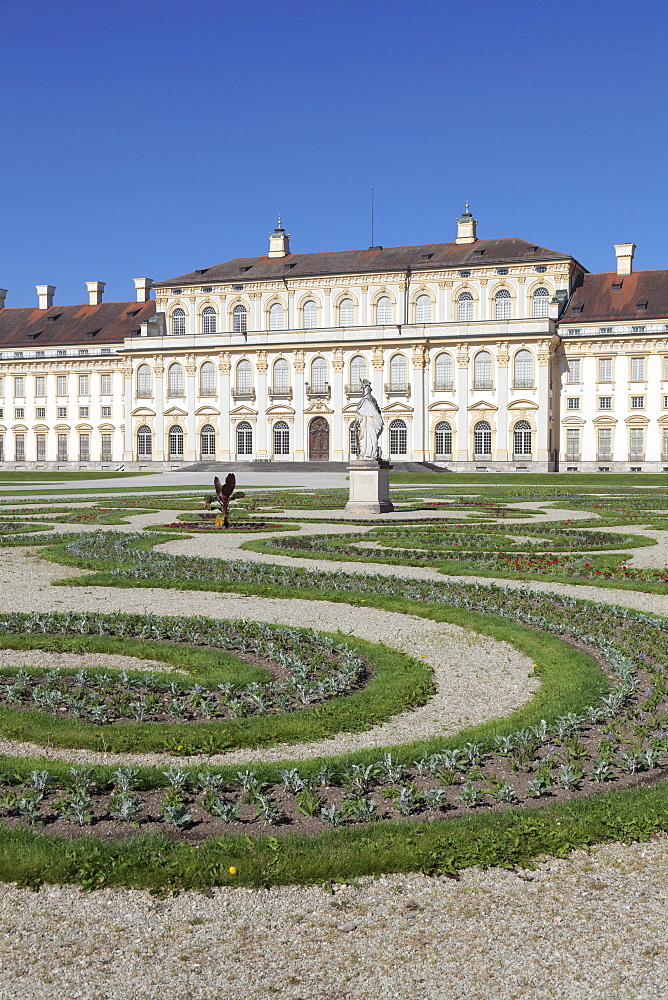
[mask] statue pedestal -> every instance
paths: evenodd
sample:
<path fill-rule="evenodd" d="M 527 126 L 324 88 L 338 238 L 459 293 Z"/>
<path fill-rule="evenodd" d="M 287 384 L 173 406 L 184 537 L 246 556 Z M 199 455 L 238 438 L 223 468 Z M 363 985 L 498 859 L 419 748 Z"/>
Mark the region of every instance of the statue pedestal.
<path fill-rule="evenodd" d="M 349 476 L 349 499 L 344 511 L 350 515 L 390 512 L 394 510 L 389 494 L 389 471 L 392 467 L 386 460 L 360 460 L 355 462 L 348 468 Z"/>

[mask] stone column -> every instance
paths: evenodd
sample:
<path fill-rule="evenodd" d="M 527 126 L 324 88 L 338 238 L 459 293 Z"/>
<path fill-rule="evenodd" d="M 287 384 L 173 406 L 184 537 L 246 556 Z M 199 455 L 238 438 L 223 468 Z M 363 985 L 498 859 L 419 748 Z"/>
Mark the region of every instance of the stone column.
<path fill-rule="evenodd" d="M 489 312 L 488 295 L 487 290 L 488 278 L 481 278 L 479 282 L 480 287 L 479 296 L 479 314 L 478 316 L 479 320 L 484 320 L 488 319 Z"/>
<path fill-rule="evenodd" d="M 550 389 L 551 350 L 549 341 L 539 343 L 538 356 L 537 387 L 537 401 L 540 408 L 535 412 L 536 428 L 536 436 L 535 453 L 537 462 L 543 464 L 547 470 L 550 457 L 549 411 Z"/>
<path fill-rule="evenodd" d="M 267 416 L 266 412 L 268 397 L 267 374 L 268 370 L 267 351 L 258 351 L 256 369 L 257 373 L 256 400 L 256 408 L 258 412 L 256 433 L 255 450 L 256 458 L 268 458 L 272 453 L 268 452 L 267 423 Z"/>
<path fill-rule="evenodd" d="M 457 391 L 456 402 L 459 408 L 456 416 L 457 426 L 457 462 L 464 462 L 473 460 L 469 453 L 469 416 L 468 407 L 470 395 L 469 380 L 469 368 L 468 345 L 461 343 L 458 347 L 457 361 L 458 365 L 457 380 Z"/>
<path fill-rule="evenodd" d="M 154 356 L 153 365 L 155 417 L 155 430 L 152 460 L 157 461 L 166 461 L 168 457 L 165 445 L 165 420 L 164 416 L 165 404 L 164 369 L 162 356 Z"/>
<path fill-rule="evenodd" d="M 186 373 L 186 398 L 185 405 L 187 415 L 185 419 L 186 427 L 186 438 L 183 457 L 184 461 L 197 461 L 199 454 L 199 443 L 197 439 L 197 432 L 195 411 L 197 407 L 196 398 L 196 378 L 197 368 L 194 355 L 189 355 L 186 359 L 185 367 Z"/>
<path fill-rule="evenodd" d="M 513 444 L 509 443 L 508 430 L 509 413 L 507 408 L 509 400 L 509 356 L 507 343 L 499 343 L 497 349 L 497 416 L 496 461 L 506 462 L 514 460 Z"/>
<path fill-rule="evenodd" d="M 425 349 L 423 344 L 414 344 L 413 348 L 412 361 L 413 377 L 412 394 L 413 411 L 412 432 L 412 460 L 420 462 L 427 460 L 429 456 L 429 450 L 425 390 L 425 373 L 428 360 L 425 356 Z"/>
<path fill-rule="evenodd" d="M 295 417 L 293 434 L 294 438 L 292 447 L 294 460 L 298 462 L 305 461 L 307 457 L 305 449 L 306 431 L 306 426 L 308 419 L 304 412 L 306 406 L 305 391 L 305 362 L 303 350 L 295 350 L 294 355 L 293 367 L 294 371 L 293 402 L 295 413 Z"/>
<path fill-rule="evenodd" d="M 220 460 L 224 462 L 232 460 L 235 456 L 231 448 L 231 422 L 229 413 L 231 406 L 231 354 L 228 350 L 220 353 L 218 366 L 219 378 L 219 407 L 220 411 L 218 453 Z"/>
<path fill-rule="evenodd" d="M 123 461 L 132 461 L 134 457 L 133 440 L 133 420 L 132 416 L 133 402 L 133 369 L 131 365 L 123 369 L 124 387 L 124 444 Z"/>
<path fill-rule="evenodd" d="M 332 368 L 331 400 L 330 404 L 334 412 L 332 422 L 331 461 L 344 461 L 347 455 L 347 451 L 344 433 L 345 429 L 342 410 L 345 404 L 344 383 L 344 356 L 342 348 L 335 348 L 333 353 Z"/>

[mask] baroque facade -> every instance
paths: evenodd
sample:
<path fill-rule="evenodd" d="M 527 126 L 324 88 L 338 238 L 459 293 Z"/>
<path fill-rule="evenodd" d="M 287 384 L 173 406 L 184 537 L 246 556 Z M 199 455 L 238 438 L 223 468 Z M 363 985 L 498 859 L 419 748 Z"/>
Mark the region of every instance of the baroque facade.
<path fill-rule="evenodd" d="M 294 255 L 279 219 L 265 256 L 237 259 L 153 284 L 137 278 L 135 302 L 104 303 L 102 282 L 88 282 L 88 305 L 53 306 L 54 286 L 37 286 L 38 308 L 6 309 L 0 289 L 0 468 L 179 468 L 199 461 L 350 461 L 356 447 L 350 429 L 364 379 L 368 378 L 385 417 L 383 452 L 393 461 L 431 462 L 455 471 L 489 470 L 668 471 L 668 271 L 633 272 L 634 244 L 616 245 L 617 271 L 591 275 L 574 258 L 516 238 L 478 240 L 475 221 L 467 206 L 450 243 Z"/>

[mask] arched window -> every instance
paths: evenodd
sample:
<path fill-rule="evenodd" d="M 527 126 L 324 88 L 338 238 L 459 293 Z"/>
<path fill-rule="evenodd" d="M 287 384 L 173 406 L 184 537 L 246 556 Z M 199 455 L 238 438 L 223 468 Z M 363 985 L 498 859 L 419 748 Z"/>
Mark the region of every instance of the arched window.
<path fill-rule="evenodd" d="M 233 308 L 233 332 L 238 333 L 245 333 L 247 330 L 247 311 L 245 305 L 239 304 Z"/>
<path fill-rule="evenodd" d="M 317 327 L 318 323 L 318 310 L 316 302 L 312 300 L 308 300 L 303 307 L 303 323 L 304 329 L 312 329 Z"/>
<path fill-rule="evenodd" d="M 451 458 L 452 454 L 452 428 L 449 422 L 445 421 L 440 421 L 435 428 L 435 455 L 437 459 L 442 458 Z"/>
<path fill-rule="evenodd" d="M 146 364 L 141 364 L 137 370 L 137 397 L 152 397 L 152 380 L 150 367 Z"/>
<path fill-rule="evenodd" d="M 514 388 L 529 388 L 533 387 L 533 359 L 530 351 L 523 349 L 516 352 L 514 359 L 514 376 L 513 380 Z"/>
<path fill-rule="evenodd" d="M 244 421 L 237 425 L 236 435 L 237 439 L 237 455 L 251 455 L 253 451 L 252 428 L 248 422 Z"/>
<path fill-rule="evenodd" d="M 246 360 L 242 360 L 238 362 L 236 369 L 236 391 L 240 393 L 247 392 L 251 392 L 252 388 L 252 367 L 250 361 Z"/>
<path fill-rule="evenodd" d="M 530 458 L 532 451 L 532 439 L 531 426 L 527 420 L 519 420 L 514 427 L 514 450 L 515 458 Z"/>
<path fill-rule="evenodd" d="M 184 375 L 182 366 L 178 363 L 173 363 L 168 370 L 168 396 L 183 396 L 184 392 Z"/>
<path fill-rule="evenodd" d="M 287 359 L 281 358 L 276 360 L 273 366 L 273 386 L 274 392 L 286 392 L 289 387 L 289 365 Z"/>
<path fill-rule="evenodd" d="M 432 321 L 432 305 L 430 297 L 425 294 L 418 296 L 416 301 L 415 314 L 416 323 L 427 323 Z"/>
<path fill-rule="evenodd" d="M 474 363 L 474 389 L 493 389 L 492 366 L 492 359 L 489 351 L 481 351 L 475 356 Z"/>
<path fill-rule="evenodd" d="M 407 432 L 406 423 L 400 419 L 395 419 L 390 424 L 390 453 L 393 455 L 405 455 L 407 452 Z"/>
<path fill-rule="evenodd" d="M 172 335 L 184 335 L 186 331 L 185 326 L 185 311 L 181 308 L 176 308 L 172 314 Z"/>
<path fill-rule="evenodd" d="M 495 319 L 500 320 L 511 318 L 511 293 L 506 289 L 500 289 L 495 296 Z"/>
<path fill-rule="evenodd" d="M 400 354 L 396 354 L 391 358 L 390 365 L 390 388 L 394 390 L 405 390 L 407 383 L 407 371 L 406 360 L 404 356 Z"/>
<path fill-rule="evenodd" d="M 316 391 L 325 391 L 327 387 L 327 361 L 320 357 L 313 360 L 311 366 L 311 388 Z"/>
<path fill-rule="evenodd" d="M 184 450 L 184 439 L 182 427 L 174 425 L 170 428 L 168 437 L 169 443 L 169 456 L 170 460 L 179 460 L 183 458 Z"/>
<path fill-rule="evenodd" d="M 349 429 L 349 445 L 350 455 L 358 455 L 358 450 L 357 439 L 354 426 L 351 422 Z"/>
<path fill-rule="evenodd" d="M 459 295 L 457 305 L 457 316 L 458 322 L 468 322 L 473 321 L 473 297 L 471 293 L 464 291 Z"/>
<path fill-rule="evenodd" d="M 351 359 L 350 366 L 350 386 L 353 391 L 361 390 L 363 381 L 367 376 L 367 363 L 365 358 L 360 355 L 356 355 Z"/>
<path fill-rule="evenodd" d="M 435 368 L 435 389 L 453 389 L 453 378 L 452 357 L 447 353 L 441 353 L 436 357 Z"/>
<path fill-rule="evenodd" d="M 339 305 L 339 325 L 343 327 L 348 327 L 353 326 L 355 321 L 354 316 L 354 304 L 351 298 L 342 299 Z"/>
<path fill-rule="evenodd" d="M 215 444 L 215 430 L 213 426 L 208 424 L 203 426 L 200 432 L 200 438 L 201 454 L 202 458 L 213 456 L 215 456 L 216 449 Z"/>
<path fill-rule="evenodd" d="M 270 331 L 282 330 L 284 327 L 284 311 L 282 303 L 273 303 L 269 310 L 269 327 Z"/>
<path fill-rule="evenodd" d="M 491 459 L 491 425 L 486 421 L 478 421 L 474 427 L 474 460 L 487 459 Z"/>
<path fill-rule="evenodd" d="M 273 429 L 274 441 L 274 455 L 288 455 L 290 450 L 289 431 L 288 424 L 284 421 L 280 421 L 275 424 Z"/>
<path fill-rule="evenodd" d="M 216 394 L 216 387 L 215 368 L 213 362 L 204 362 L 200 369 L 200 395 L 205 396 L 212 396 Z"/>
<path fill-rule="evenodd" d="M 202 334 L 216 334 L 216 312 L 214 308 L 210 306 L 206 306 L 202 313 Z"/>
<path fill-rule="evenodd" d="M 376 305 L 377 319 L 377 325 L 390 325 L 392 322 L 392 304 L 390 299 L 388 296 L 384 296 L 379 298 Z"/>
<path fill-rule="evenodd" d="M 146 425 L 141 425 L 137 431 L 137 453 L 139 459 L 146 458 L 151 458 L 152 454 L 152 433 L 150 427 Z"/>
<path fill-rule="evenodd" d="M 532 313 L 534 318 L 544 318 L 549 316 L 549 303 L 550 299 L 549 290 L 543 287 L 535 288 L 532 298 Z"/>

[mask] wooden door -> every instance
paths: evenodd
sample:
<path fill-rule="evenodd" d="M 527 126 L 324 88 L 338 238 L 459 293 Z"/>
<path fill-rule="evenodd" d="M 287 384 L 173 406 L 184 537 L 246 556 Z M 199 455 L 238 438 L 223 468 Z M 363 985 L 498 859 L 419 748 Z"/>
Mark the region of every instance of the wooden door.
<path fill-rule="evenodd" d="M 328 421 L 321 417 L 316 417 L 311 422 L 309 426 L 309 461 L 329 461 L 329 435 L 330 431 Z"/>

